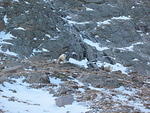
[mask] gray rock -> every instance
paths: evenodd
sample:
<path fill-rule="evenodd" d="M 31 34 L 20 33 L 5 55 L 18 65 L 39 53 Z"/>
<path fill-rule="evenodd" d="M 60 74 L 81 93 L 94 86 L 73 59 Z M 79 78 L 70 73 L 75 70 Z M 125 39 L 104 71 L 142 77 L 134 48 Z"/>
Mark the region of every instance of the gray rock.
<path fill-rule="evenodd" d="M 0 20 L 0 31 L 1 31 L 5 28 L 5 24 L 3 20 Z"/>
<path fill-rule="evenodd" d="M 56 105 L 59 107 L 64 107 L 66 105 L 71 105 L 73 103 L 74 99 L 73 95 L 65 95 L 67 96 L 62 96 L 58 97 L 55 101 L 56 101 Z"/>
<path fill-rule="evenodd" d="M 31 72 L 31 74 L 27 76 L 26 81 L 29 83 L 38 83 L 49 84 L 50 82 L 49 77 L 46 75 L 44 75 L 40 73 L 34 73 L 32 74 Z"/>
<path fill-rule="evenodd" d="M 16 73 L 18 70 L 23 69 L 23 66 L 19 65 L 17 66 L 15 66 L 7 68 L 2 70 L 2 72 L 7 73 Z"/>
<path fill-rule="evenodd" d="M 110 77 L 98 75 L 89 75 L 81 79 L 82 82 L 88 83 L 95 87 L 100 88 L 117 88 L 121 86 L 122 85 L 124 85 L 118 80 L 116 80 L 118 79 L 114 77 Z"/>

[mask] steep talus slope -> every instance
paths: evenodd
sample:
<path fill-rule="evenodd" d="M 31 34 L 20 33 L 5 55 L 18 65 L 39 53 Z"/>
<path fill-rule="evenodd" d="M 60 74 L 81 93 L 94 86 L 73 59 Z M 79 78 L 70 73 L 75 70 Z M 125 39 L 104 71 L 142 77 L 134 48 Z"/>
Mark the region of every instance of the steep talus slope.
<path fill-rule="evenodd" d="M 97 63 L 98 61 L 105 62 L 112 65 L 119 63 L 126 67 L 130 70 L 137 71 L 142 74 L 148 75 L 150 72 L 150 52 L 149 48 L 150 36 L 150 1 L 148 0 L 82 0 L 1 0 L 0 3 L 0 28 L 1 32 L 6 32 L 11 34 L 16 38 L 6 41 L 12 44 L 3 44 L 0 50 L 5 51 L 9 50 L 11 52 L 17 53 L 16 56 L 21 58 L 26 57 L 30 57 L 36 55 L 40 55 L 51 58 L 51 59 L 56 58 L 62 53 L 66 53 L 69 59 L 71 57 L 80 60 L 87 58 L 91 67 Z"/>

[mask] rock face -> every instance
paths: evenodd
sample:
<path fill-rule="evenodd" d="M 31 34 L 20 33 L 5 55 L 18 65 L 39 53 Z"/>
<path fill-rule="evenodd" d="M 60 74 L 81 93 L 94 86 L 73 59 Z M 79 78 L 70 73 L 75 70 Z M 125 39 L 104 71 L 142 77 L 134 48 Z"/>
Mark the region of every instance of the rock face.
<path fill-rule="evenodd" d="M 7 17 L 7 22 L 5 18 L 5 27 L 1 27 L 4 23 L 0 20 L 0 30 L 2 30 L 10 33 L 17 38 L 8 41 L 13 44 L 10 45 L 6 44 L 1 47 L 3 51 L 9 50 L 16 53 L 21 57 L 28 57 L 36 55 L 40 55 L 51 58 L 51 59 L 56 58 L 61 54 L 66 53 L 68 57 L 72 57 L 79 60 L 86 58 L 90 61 L 99 61 L 106 62 L 111 64 L 120 63 L 127 67 L 131 68 L 134 71 L 138 71 L 139 73 L 147 75 L 150 74 L 150 64 L 149 66 L 150 58 L 149 44 L 150 40 L 150 18 L 149 14 L 150 8 L 150 1 L 148 0 L 93 0 L 56 0 L 52 1 L 48 0 L 22 0 L 18 2 L 11 0 L 0 0 L 0 19 Z M 92 46 L 88 43 L 85 43 L 84 39 L 87 39 L 95 43 L 99 43 L 99 47 L 107 47 L 108 49 L 101 50 L 96 48 Z"/>

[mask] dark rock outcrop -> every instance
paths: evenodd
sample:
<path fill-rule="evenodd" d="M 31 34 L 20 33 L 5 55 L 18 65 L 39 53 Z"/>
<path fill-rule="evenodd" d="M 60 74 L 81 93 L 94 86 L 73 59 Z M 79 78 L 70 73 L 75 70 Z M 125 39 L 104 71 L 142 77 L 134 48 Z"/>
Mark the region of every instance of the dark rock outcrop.
<path fill-rule="evenodd" d="M 9 32 L 17 38 L 12 41 L 8 40 L 14 45 L 4 45 L 1 47 L 5 50 L 8 49 L 16 53 L 21 57 L 29 57 L 35 55 L 40 55 L 51 58 L 51 59 L 56 58 L 62 53 L 66 53 L 68 57 L 73 57 L 79 60 L 86 58 L 90 61 L 98 61 L 107 62 L 111 64 L 120 63 L 126 66 L 130 66 L 131 70 L 137 71 L 142 74 L 148 75 L 150 72 L 150 66 L 146 63 L 150 62 L 150 53 L 148 48 L 150 40 L 150 15 L 150 1 L 148 0 L 94 0 L 56 0 L 52 1 L 36 0 L 20 0 L 19 2 L 15 2 L 12 0 L 2 0 L 0 3 L 1 8 L 0 15 L 2 19 L 6 14 L 9 22 L 4 26 L 0 28 L 2 30 Z M 96 43 L 100 43 L 100 47 L 108 47 L 109 49 L 101 51 L 95 50 L 97 49 L 85 43 L 82 39 L 88 39 Z M 4 25 L 0 20 L 0 26 Z M 133 50 L 129 50 L 128 46 L 129 47 Z M 133 59 L 139 59 L 136 61 Z"/>

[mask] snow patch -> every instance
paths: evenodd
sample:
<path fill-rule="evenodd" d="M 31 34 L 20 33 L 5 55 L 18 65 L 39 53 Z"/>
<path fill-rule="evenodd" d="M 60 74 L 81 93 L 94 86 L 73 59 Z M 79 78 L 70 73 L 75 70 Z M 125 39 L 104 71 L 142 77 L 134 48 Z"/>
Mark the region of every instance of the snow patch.
<path fill-rule="evenodd" d="M 125 51 L 134 51 L 134 46 L 144 44 L 143 42 L 139 42 L 135 43 L 128 47 L 117 48 L 117 49 Z"/>
<path fill-rule="evenodd" d="M 33 49 L 33 53 L 39 53 L 44 52 L 48 52 L 50 51 L 44 48 L 40 49 L 42 50 L 38 49 Z"/>
<path fill-rule="evenodd" d="M 51 40 L 56 40 L 60 37 L 58 36 L 51 37 L 50 35 L 49 35 L 46 36 Z"/>
<path fill-rule="evenodd" d="M 72 105 L 67 105 L 64 107 L 60 107 L 56 106 L 55 101 L 56 97 L 53 97 L 53 95 L 48 93 L 50 92 L 45 89 L 47 88 L 39 89 L 29 88 L 30 84 L 22 82 L 25 79 L 23 78 L 19 78 L 17 79 L 12 79 L 16 81 L 13 83 L 9 83 L 5 82 L 4 85 L 0 85 L 0 89 L 3 91 L 0 94 L 0 102 L 1 104 L 0 109 L 6 111 L 6 113 L 68 113 L 66 112 L 73 113 L 82 113 L 88 111 L 88 108 L 84 105 L 80 103 L 74 101 Z"/>
<path fill-rule="evenodd" d="M 97 25 L 98 27 L 102 25 L 107 25 L 112 24 L 110 22 L 112 21 L 109 19 L 101 22 L 97 22 Z"/>
<path fill-rule="evenodd" d="M 142 33 L 142 31 L 140 30 L 135 30 L 139 33 Z"/>
<path fill-rule="evenodd" d="M 50 51 L 44 48 L 42 48 L 42 51 L 44 52 L 48 52 Z"/>
<path fill-rule="evenodd" d="M 33 40 L 37 40 L 37 38 L 33 38 Z"/>
<path fill-rule="evenodd" d="M 79 86 L 86 86 L 84 84 L 77 79 L 75 79 L 72 77 L 71 76 L 72 80 L 73 81 L 77 83 L 78 83 Z"/>
<path fill-rule="evenodd" d="M 31 4 L 29 2 L 25 1 L 26 4 Z"/>
<path fill-rule="evenodd" d="M 0 53 L 1 53 L 12 56 L 18 57 L 18 54 L 14 52 L 11 52 L 11 51 L 7 49 L 6 51 L 2 51 L 0 46 Z"/>
<path fill-rule="evenodd" d="M 142 111 L 140 112 L 149 113 L 150 111 L 150 109 L 149 109 L 145 107 L 143 102 L 138 98 L 136 97 L 138 90 L 134 88 L 129 88 L 129 87 L 127 88 L 123 86 L 122 86 L 118 88 L 112 89 L 100 88 L 96 88 L 90 85 L 89 88 L 93 90 L 97 90 L 98 91 L 103 92 L 104 95 L 108 95 L 110 97 L 112 96 L 112 100 L 115 102 L 113 103 L 120 103 L 122 105 L 129 106 L 134 107 L 132 108 Z M 119 107 L 118 104 L 114 104 L 115 107 Z M 112 94 L 114 95 L 113 97 Z M 99 101 L 98 99 L 97 101 Z"/>
<path fill-rule="evenodd" d="M 132 6 L 131 9 L 134 9 L 135 7 L 136 6 Z"/>
<path fill-rule="evenodd" d="M 28 14 L 29 12 L 29 11 L 28 9 L 27 11 L 24 12 Z"/>
<path fill-rule="evenodd" d="M 70 16 L 66 16 L 65 20 L 66 18 L 67 20 L 73 18 Z"/>
<path fill-rule="evenodd" d="M 80 61 L 77 60 L 72 58 L 69 58 L 69 61 L 67 61 L 73 64 L 77 65 L 81 67 L 88 68 L 87 64 L 88 62 L 88 60 L 86 59 L 84 59 Z"/>
<path fill-rule="evenodd" d="M 0 53 L 1 53 L 12 56 L 18 57 L 18 54 L 14 53 L 15 52 L 12 52 L 9 50 L 8 49 L 5 51 L 2 50 L 2 45 L 5 44 L 14 45 L 11 43 L 7 42 L 7 40 L 12 40 L 13 38 L 17 38 L 12 35 L 12 34 L 4 32 L 5 31 L 1 31 L 0 34 Z"/>
<path fill-rule="evenodd" d="M 105 67 L 110 67 L 111 69 L 111 71 L 120 71 L 124 74 L 128 74 L 128 68 L 123 66 L 122 64 L 118 63 L 117 63 L 113 65 L 106 62 L 102 63 L 103 62 L 99 61 L 95 63 L 98 65 L 96 66 L 100 67 L 104 66 Z"/>
<path fill-rule="evenodd" d="M 50 83 L 58 85 L 64 82 L 61 81 L 61 79 L 52 77 L 49 77 Z"/>
<path fill-rule="evenodd" d="M 37 49 L 33 49 L 33 53 L 39 53 L 44 51 Z"/>
<path fill-rule="evenodd" d="M 112 7 L 116 7 L 116 6 L 111 4 L 107 4 L 107 5 Z"/>
<path fill-rule="evenodd" d="M 54 0 L 42 0 L 47 3 L 48 3 Z"/>
<path fill-rule="evenodd" d="M 6 14 L 3 19 L 6 25 L 8 23 L 8 19 Z"/>
<path fill-rule="evenodd" d="M 11 45 L 15 45 L 9 42 L 1 41 L 0 40 L 0 45 L 4 45 L 4 44 Z M 1 47 L 2 47 L 3 46 L 1 46 Z"/>
<path fill-rule="evenodd" d="M 23 31 L 27 30 L 21 27 L 17 27 L 19 28 L 13 28 L 16 30 L 25 30 Z"/>
<path fill-rule="evenodd" d="M 52 37 L 48 34 L 45 34 L 46 37 L 50 38 Z"/>
<path fill-rule="evenodd" d="M 4 32 L 5 31 L 1 31 L 0 34 L 0 41 L 9 40 L 14 39 L 12 38 L 17 38 L 12 35 L 12 34 Z"/>
<path fill-rule="evenodd" d="M 120 102 L 124 105 L 126 105 L 134 107 L 134 109 L 140 110 L 141 112 L 148 113 L 150 112 L 150 109 L 147 109 L 144 105 L 142 101 L 138 98 L 134 97 L 138 91 L 139 90 L 137 90 L 133 88 L 126 89 L 125 87 L 121 86 L 121 87 L 114 89 L 117 91 L 119 91 L 119 94 L 115 96 L 113 96 L 113 100 L 116 101 Z M 131 95 L 134 99 L 130 100 Z"/>
<path fill-rule="evenodd" d="M 98 43 L 92 42 L 92 41 L 88 39 L 84 39 L 83 41 L 87 44 L 93 47 L 94 47 L 99 51 L 103 51 L 109 49 L 108 47 L 100 47 L 100 44 Z"/>
<path fill-rule="evenodd" d="M 129 20 L 132 19 L 128 16 L 129 17 L 123 16 L 119 16 L 121 17 L 114 17 L 111 19 L 118 20 Z"/>
<path fill-rule="evenodd" d="M 19 0 L 13 0 L 13 2 L 19 2 Z"/>
<path fill-rule="evenodd" d="M 67 20 L 69 24 L 74 24 L 83 25 L 91 23 L 88 21 L 82 22 L 78 22 L 70 20 Z"/>
<path fill-rule="evenodd" d="M 73 25 L 77 24 L 78 25 L 82 25 L 89 24 L 91 22 L 89 21 L 79 22 L 71 20 L 70 21 L 71 17 L 69 16 L 65 17 L 67 18 L 61 18 L 68 22 L 68 24 L 73 24 Z"/>
<path fill-rule="evenodd" d="M 121 93 L 126 94 L 132 96 L 130 95 L 135 95 L 138 91 L 136 89 L 132 88 L 125 88 L 124 86 L 120 86 L 120 87 L 115 89 L 115 91 L 119 91 Z"/>
<path fill-rule="evenodd" d="M 139 59 L 135 58 L 131 61 L 139 61 Z"/>
<path fill-rule="evenodd" d="M 132 19 L 128 16 L 129 17 L 123 16 L 119 16 L 121 17 L 113 17 L 110 19 L 104 20 L 106 21 L 101 21 L 97 22 L 97 25 L 98 27 L 102 25 L 107 25 L 111 24 L 111 21 L 114 20 L 128 20 Z"/>
<path fill-rule="evenodd" d="M 87 12 L 88 11 L 94 11 L 94 9 L 86 7 L 85 6 Z"/>
<path fill-rule="evenodd" d="M 106 42 L 112 42 L 110 40 L 106 40 Z"/>

